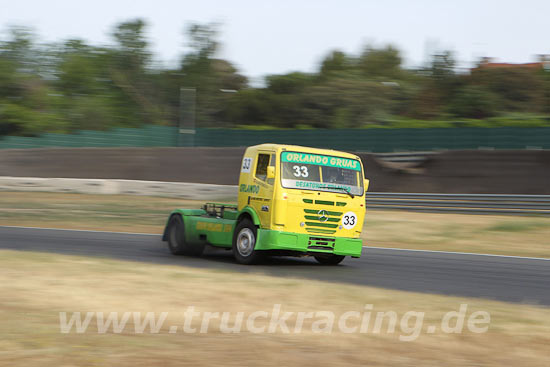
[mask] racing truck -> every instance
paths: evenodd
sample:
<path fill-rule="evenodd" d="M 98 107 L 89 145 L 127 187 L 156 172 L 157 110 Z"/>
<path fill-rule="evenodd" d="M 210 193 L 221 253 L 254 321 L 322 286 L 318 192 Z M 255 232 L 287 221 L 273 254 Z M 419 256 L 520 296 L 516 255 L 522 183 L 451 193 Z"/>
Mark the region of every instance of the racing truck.
<path fill-rule="evenodd" d="M 356 258 L 361 257 L 362 243 L 360 237 L 366 211 L 365 195 L 370 181 L 364 178 L 364 169 L 359 156 L 339 151 L 277 144 L 262 144 L 247 148 L 242 159 L 239 179 L 237 204 L 207 203 L 200 209 L 176 209 L 169 215 L 163 237 L 173 255 L 201 256 L 206 244 L 231 250 L 236 261 L 242 264 L 255 264 L 267 255 L 284 256 L 313 256 L 321 265 L 338 265 L 347 255 Z"/>

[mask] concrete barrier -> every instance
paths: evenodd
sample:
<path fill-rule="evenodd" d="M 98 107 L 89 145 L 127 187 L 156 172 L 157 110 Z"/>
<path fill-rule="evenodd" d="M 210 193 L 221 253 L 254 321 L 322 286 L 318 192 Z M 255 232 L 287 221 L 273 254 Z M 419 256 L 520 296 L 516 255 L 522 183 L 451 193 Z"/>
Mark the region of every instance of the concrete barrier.
<path fill-rule="evenodd" d="M 106 179 L 89 179 L 55 178 L 15 177 L 5 177 L 0 177 L 0 191 L 28 191 L 51 192 L 77 193 L 90 194 L 113 194 L 159 196 L 165 196 L 196 200 L 235 200 L 237 196 L 237 186 L 226 185 L 149 181 Z"/>

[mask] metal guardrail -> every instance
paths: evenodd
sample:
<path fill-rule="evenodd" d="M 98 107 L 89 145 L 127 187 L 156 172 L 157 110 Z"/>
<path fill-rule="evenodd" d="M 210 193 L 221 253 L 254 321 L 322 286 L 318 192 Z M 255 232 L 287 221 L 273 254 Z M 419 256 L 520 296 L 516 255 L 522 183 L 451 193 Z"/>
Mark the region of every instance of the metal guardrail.
<path fill-rule="evenodd" d="M 470 214 L 550 215 L 550 195 L 512 195 L 490 194 L 447 194 L 367 192 L 366 204 L 368 209 L 399 210 L 426 212 L 448 212 Z M 111 194 L 165 196 L 199 200 L 225 200 L 229 198 L 237 198 L 238 186 L 188 183 L 124 180 L 52 178 L 14 177 L 0 177 L 0 191 L 32 191 L 86 193 L 91 194 Z"/>
<path fill-rule="evenodd" d="M 401 193 L 391 193 L 369 192 L 366 199 L 367 209 L 402 210 L 424 212 L 448 212 L 468 214 L 524 215 L 541 215 L 550 216 L 550 195 L 516 195 L 494 194 L 445 194 Z"/>

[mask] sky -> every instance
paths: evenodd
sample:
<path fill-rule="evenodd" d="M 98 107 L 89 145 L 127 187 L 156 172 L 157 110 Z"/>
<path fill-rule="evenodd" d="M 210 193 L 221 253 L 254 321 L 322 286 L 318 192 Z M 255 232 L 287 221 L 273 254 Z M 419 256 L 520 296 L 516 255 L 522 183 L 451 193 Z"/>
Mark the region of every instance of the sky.
<path fill-rule="evenodd" d="M 422 66 L 435 51 L 453 50 L 460 66 L 467 67 L 483 56 L 493 57 L 502 62 L 527 62 L 535 60 L 537 54 L 550 54 L 549 0 L 415 0 L 271 0 L 209 0 L 179 1 L 105 0 L 84 1 L 72 0 L 0 0 L 0 39 L 6 39 L 5 30 L 12 25 L 32 26 L 43 42 L 60 41 L 72 38 L 80 38 L 96 45 L 112 44 L 110 35 L 115 24 L 129 19 L 142 18 L 147 22 L 147 36 L 156 59 L 166 66 L 175 66 L 184 52 L 188 41 L 183 30 L 191 23 L 220 23 L 220 39 L 222 47 L 218 56 L 232 62 L 239 71 L 254 81 L 266 75 L 296 71 L 315 72 L 323 58 L 335 49 L 358 55 L 366 45 L 381 46 L 392 44 L 401 51 L 406 67 Z"/>

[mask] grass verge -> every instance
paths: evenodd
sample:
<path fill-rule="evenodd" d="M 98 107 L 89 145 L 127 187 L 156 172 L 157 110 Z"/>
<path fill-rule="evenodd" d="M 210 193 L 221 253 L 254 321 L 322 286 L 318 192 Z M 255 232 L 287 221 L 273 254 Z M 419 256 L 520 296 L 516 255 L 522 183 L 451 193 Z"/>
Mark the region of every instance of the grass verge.
<path fill-rule="evenodd" d="M 501 366 L 505 365 L 546 366 L 550 365 L 550 309 L 474 299 L 468 299 L 385 290 L 374 288 L 229 272 L 61 255 L 0 250 L 0 365 L 19 366 L 84 366 L 107 365 L 125 366 L 236 365 L 264 366 L 297 365 L 307 366 L 332 365 L 409 366 Z M 399 340 L 400 331 L 391 334 L 384 323 L 379 333 L 346 333 L 336 330 L 329 334 L 313 333 L 311 325 L 314 320 L 305 320 L 301 333 L 284 333 L 279 328 L 273 333 L 223 333 L 213 327 L 206 333 L 169 333 L 169 325 L 183 325 L 183 310 L 192 305 L 199 312 L 243 312 L 246 316 L 256 311 L 271 311 L 274 304 L 280 304 L 283 312 L 316 311 L 329 310 L 338 316 L 348 311 L 363 312 L 366 304 L 373 304 L 373 313 L 393 311 L 400 317 L 410 310 L 425 312 L 423 331 L 416 340 L 407 342 Z M 130 327 L 119 333 L 98 333 L 96 327 L 91 327 L 84 333 L 60 334 L 59 312 L 116 312 L 169 313 L 159 333 L 135 334 Z M 437 326 L 445 313 L 459 308 L 460 304 L 468 304 L 468 312 L 485 311 L 490 313 L 491 321 L 487 332 L 446 334 L 438 326 L 433 333 L 426 333 L 428 325 Z M 267 326 L 267 320 L 258 319 L 255 326 Z M 288 325 L 296 325 L 294 313 L 289 319 Z M 199 319 L 189 325 L 200 329 Z"/>
<path fill-rule="evenodd" d="M 550 258 L 550 218 L 515 216 L 490 216 L 455 214 L 440 214 L 391 211 L 368 211 L 362 237 L 369 246 L 495 254 L 506 255 Z M 190 208 L 199 208 L 203 202 L 171 198 L 136 196 L 106 195 L 91 195 L 56 193 L 22 192 L 0 192 L 0 225 L 28 226 L 152 233 L 161 233 L 169 212 L 177 207 Z"/>

